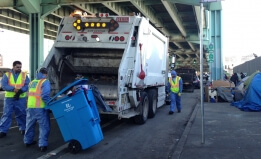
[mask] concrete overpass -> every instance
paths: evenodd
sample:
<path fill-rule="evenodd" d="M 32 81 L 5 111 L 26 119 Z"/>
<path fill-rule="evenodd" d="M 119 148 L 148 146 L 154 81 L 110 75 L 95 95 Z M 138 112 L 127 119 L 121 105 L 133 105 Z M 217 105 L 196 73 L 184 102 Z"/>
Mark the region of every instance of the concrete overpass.
<path fill-rule="evenodd" d="M 67 16 L 76 9 L 79 9 L 89 14 L 101 13 L 108 13 L 111 15 L 127 15 L 132 12 L 139 13 L 149 19 L 151 24 L 165 35 L 169 37 L 169 56 L 176 56 L 176 68 L 181 67 L 192 67 L 199 71 L 200 69 L 200 41 L 199 37 L 200 29 L 200 0 L 12 0 L 1 0 L 0 5 L 0 28 L 31 35 L 30 36 L 30 72 L 34 72 L 43 63 L 43 37 L 49 39 L 55 40 L 60 20 L 65 16 Z M 203 26 L 203 42 L 204 46 L 203 50 L 204 56 L 204 71 L 211 72 L 212 78 L 213 80 L 222 78 L 223 71 L 222 54 L 222 11 L 221 2 L 213 2 L 214 0 L 207 0 L 212 2 L 207 2 L 203 3 L 204 7 Z M 215 60 L 212 64 L 207 62 L 208 45 L 212 42 L 214 45 L 214 56 Z"/>

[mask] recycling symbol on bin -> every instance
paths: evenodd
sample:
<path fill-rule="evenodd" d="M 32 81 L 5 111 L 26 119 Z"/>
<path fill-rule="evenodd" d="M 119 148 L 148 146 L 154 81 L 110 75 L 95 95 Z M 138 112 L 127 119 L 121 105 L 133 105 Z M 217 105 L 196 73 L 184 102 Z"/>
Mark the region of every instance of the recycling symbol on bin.
<path fill-rule="evenodd" d="M 73 107 L 70 103 L 66 103 L 68 104 L 65 104 L 65 108 L 64 111 L 67 112 L 72 111 L 74 109 L 74 105 Z"/>

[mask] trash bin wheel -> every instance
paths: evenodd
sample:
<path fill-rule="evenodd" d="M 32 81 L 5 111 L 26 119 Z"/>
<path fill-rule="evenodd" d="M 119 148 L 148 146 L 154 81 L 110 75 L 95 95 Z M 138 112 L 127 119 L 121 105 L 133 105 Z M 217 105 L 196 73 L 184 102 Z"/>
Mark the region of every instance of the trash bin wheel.
<path fill-rule="evenodd" d="M 82 150 L 81 144 L 76 140 L 72 140 L 69 144 L 68 147 L 69 151 L 74 154 L 75 154 Z"/>

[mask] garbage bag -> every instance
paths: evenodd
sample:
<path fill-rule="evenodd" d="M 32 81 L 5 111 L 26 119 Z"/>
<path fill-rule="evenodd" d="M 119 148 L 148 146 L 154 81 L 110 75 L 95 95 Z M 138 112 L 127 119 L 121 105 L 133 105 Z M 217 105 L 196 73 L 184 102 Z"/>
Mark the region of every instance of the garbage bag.
<path fill-rule="evenodd" d="M 98 89 L 95 85 L 90 85 L 89 87 L 92 89 L 94 97 L 95 98 L 96 104 L 98 107 L 99 108 L 103 111 L 106 112 L 111 112 L 112 110 L 104 101 L 104 97 L 103 97 Z"/>

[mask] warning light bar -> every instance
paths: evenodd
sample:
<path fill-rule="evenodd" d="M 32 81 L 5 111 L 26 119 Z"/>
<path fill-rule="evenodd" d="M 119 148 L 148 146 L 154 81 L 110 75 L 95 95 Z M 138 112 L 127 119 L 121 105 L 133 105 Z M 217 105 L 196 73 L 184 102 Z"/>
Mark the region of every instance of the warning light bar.
<path fill-rule="evenodd" d="M 77 29 L 78 31 L 80 30 L 92 28 L 95 29 L 104 28 L 108 28 L 110 32 L 111 31 L 115 31 L 119 26 L 118 22 L 113 19 L 109 20 L 111 21 L 105 22 L 84 22 L 80 19 L 76 19 L 73 23 L 73 27 Z"/>

